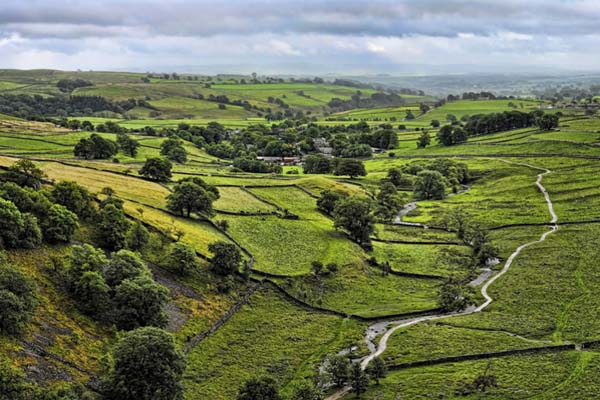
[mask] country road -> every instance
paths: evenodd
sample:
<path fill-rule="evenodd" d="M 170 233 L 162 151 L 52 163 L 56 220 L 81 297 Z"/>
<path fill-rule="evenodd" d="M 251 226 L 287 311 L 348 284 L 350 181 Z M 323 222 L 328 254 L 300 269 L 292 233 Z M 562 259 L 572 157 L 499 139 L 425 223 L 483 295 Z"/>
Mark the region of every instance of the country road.
<path fill-rule="evenodd" d="M 385 352 L 387 348 L 387 343 L 392 334 L 400 329 L 415 325 L 423 322 L 472 314 L 480 312 L 486 308 L 493 302 L 493 298 L 488 294 L 489 287 L 499 278 L 508 272 L 516 257 L 526 248 L 532 245 L 545 241 L 548 236 L 558 230 L 558 217 L 555 212 L 551 199 L 546 189 L 542 184 L 542 180 L 544 175 L 551 173 L 551 170 L 534 166 L 529 164 L 519 163 L 506 160 L 500 160 L 503 162 L 515 165 L 519 165 L 541 171 L 537 176 L 536 185 L 544 196 L 551 218 L 549 222 L 551 229 L 543 233 L 538 240 L 532 241 L 521 245 L 509 256 L 500 272 L 490 276 L 481 289 L 481 293 L 486 300 L 480 305 L 476 307 L 470 307 L 460 312 L 430 315 L 398 321 L 384 321 L 376 323 L 368 328 L 365 340 L 369 346 L 370 354 L 362 359 L 360 363 L 362 369 L 365 370 L 371 361 Z M 339 400 L 351 391 L 351 386 L 345 386 L 326 398 L 326 400 Z M 373 346 L 374 338 L 382 332 L 385 332 L 381 338 L 377 346 Z M 479 278 L 470 283 L 476 282 L 478 284 L 483 283 Z M 391 324 L 394 327 L 388 329 Z"/>

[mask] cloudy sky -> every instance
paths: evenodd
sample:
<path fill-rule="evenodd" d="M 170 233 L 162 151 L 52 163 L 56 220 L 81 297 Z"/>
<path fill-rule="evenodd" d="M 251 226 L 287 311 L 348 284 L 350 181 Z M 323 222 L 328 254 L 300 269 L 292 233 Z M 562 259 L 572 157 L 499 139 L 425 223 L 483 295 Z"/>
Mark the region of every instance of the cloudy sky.
<path fill-rule="evenodd" d="M 87 0 L 0 0 L 0 68 L 46 68 L 69 69 L 214 72 L 311 73 L 399 73 L 423 70 L 450 71 L 593 70 L 600 71 L 600 0 L 367 0 L 281 0 L 277 1 L 211 0 Z"/>

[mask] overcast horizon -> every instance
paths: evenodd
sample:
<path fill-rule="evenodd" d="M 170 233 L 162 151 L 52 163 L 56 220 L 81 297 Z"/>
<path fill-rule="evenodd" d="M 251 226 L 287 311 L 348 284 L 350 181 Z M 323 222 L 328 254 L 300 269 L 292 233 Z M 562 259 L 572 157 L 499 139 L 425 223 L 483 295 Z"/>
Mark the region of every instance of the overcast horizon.
<path fill-rule="evenodd" d="M 373 1 L 232 1 L 225 4 L 214 1 L 99 1 L 95 2 L 36 0 L 28 2 L 5 0 L 0 7 L 0 68 L 86 70 L 171 71 L 205 73 L 318 74 L 385 74 L 499 73 L 557 73 L 571 71 L 597 72 L 600 64 L 600 54 L 592 50 L 600 37 L 600 3 L 590 0 L 556 1 L 531 0 L 526 3 L 514 0 L 460 1 L 427 0 L 418 2 L 377 0 Z"/>

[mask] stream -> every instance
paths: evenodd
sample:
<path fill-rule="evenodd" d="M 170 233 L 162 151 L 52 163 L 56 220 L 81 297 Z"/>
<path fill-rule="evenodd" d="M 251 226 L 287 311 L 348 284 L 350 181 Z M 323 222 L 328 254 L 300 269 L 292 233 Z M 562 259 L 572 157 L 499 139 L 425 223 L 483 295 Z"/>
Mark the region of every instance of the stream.
<path fill-rule="evenodd" d="M 551 172 L 551 170 L 534 166 L 527 164 L 501 160 L 506 163 L 523 166 L 541 171 L 537 176 L 536 185 L 544 196 L 551 218 L 549 222 L 550 229 L 542 234 L 538 240 L 522 244 L 509 256 L 501 270 L 496 274 L 489 268 L 482 269 L 480 275 L 469 284 L 475 288 L 483 284 L 480 291 L 486 302 L 478 306 L 471 306 L 459 312 L 429 315 L 401 320 L 390 320 L 377 322 L 367 328 L 364 340 L 368 347 L 370 354 L 359 360 L 362 370 L 366 369 L 371 361 L 385 352 L 388 340 L 395 331 L 423 322 L 472 314 L 480 312 L 492 303 L 493 299 L 488 293 L 489 287 L 499 278 L 507 273 L 515 259 L 524 249 L 532 245 L 545 241 L 548 236 L 558 230 L 557 222 L 558 218 L 555 212 L 549 195 L 542 183 L 543 176 Z M 402 222 L 402 216 L 415 209 L 417 205 L 413 202 L 408 204 L 398 213 L 399 224 L 427 227 L 421 224 Z M 326 400 L 339 400 L 352 390 L 350 386 L 345 386 L 326 398 Z M 455 194 L 463 193 L 470 188 L 464 185 L 463 189 Z M 381 334 L 382 336 L 377 345 L 374 340 Z"/>

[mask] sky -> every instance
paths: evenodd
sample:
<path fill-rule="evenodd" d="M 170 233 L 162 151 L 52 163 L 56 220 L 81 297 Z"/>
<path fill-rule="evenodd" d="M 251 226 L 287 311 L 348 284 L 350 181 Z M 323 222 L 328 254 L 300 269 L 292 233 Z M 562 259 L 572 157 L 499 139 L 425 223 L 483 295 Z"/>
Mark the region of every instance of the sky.
<path fill-rule="evenodd" d="M 277 1 L 209 0 L 87 0 L 0 0 L 0 68 L 34 69 L 164 71 L 217 73 L 302 74 L 369 74 L 442 73 L 540 71 L 600 71 L 600 0 L 371 0 L 367 1 L 349 0 L 281 0 Z"/>

